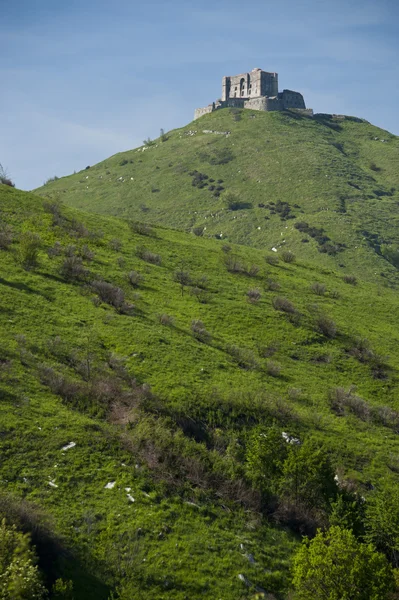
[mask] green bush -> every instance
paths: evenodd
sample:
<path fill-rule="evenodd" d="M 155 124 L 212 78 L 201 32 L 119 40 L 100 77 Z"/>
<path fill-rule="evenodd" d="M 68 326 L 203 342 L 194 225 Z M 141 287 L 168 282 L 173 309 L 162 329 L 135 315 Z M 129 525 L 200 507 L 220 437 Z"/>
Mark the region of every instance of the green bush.
<path fill-rule="evenodd" d="M 36 557 L 34 552 L 30 545 L 30 539 L 28 535 L 18 532 L 14 526 L 8 527 L 4 518 L 0 526 L 0 598 L 3 600 L 32 600 L 44 598 L 46 591 L 41 581 L 41 577 L 36 562 Z"/>
<path fill-rule="evenodd" d="M 39 235 L 28 231 L 22 235 L 19 248 L 20 254 L 20 261 L 22 265 L 26 270 L 30 270 L 36 268 L 38 265 L 38 261 L 39 251 L 41 247 L 41 239 Z"/>
<path fill-rule="evenodd" d="M 295 598 L 302 600 L 387 600 L 395 588 L 393 571 L 383 554 L 376 551 L 372 545 L 368 545 L 358 542 L 352 532 L 333 525 L 325 534 L 320 529 L 313 540 L 304 540 L 294 560 L 293 577 L 293 582 L 296 592 Z"/>

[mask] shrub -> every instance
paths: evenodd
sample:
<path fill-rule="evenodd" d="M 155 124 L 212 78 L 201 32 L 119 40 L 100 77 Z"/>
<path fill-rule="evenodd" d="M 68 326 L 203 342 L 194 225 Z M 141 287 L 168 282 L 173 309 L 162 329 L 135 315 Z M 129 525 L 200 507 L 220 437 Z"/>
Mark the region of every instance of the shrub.
<path fill-rule="evenodd" d="M 204 231 L 204 227 L 202 226 L 198 226 L 193 228 L 193 232 L 196 236 L 201 237 L 203 236 Z"/>
<path fill-rule="evenodd" d="M 83 390 L 82 383 L 67 379 L 62 375 L 58 374 L 53 368 L 44 366 L 40 370 L 40 378 L 43 384 L 44 384 L 55 394 L 60 396 L 65 402 L 77 404 L 78 403 Z"/>
<path fill-rule="evenodd" d="M 27 232 L 22 235 L 20 243 L 20 260 L 23 267 L 27 270 L 33 269 L 38 266 L 38 262 L 39 250 L 41 247 L 41 239 L 39 235 L 31 232 Z"/>
<path fill-rule="evenodd" d="M 124 166 L 128 164 L 130 162 L 126 159 L 122 159 L 119 163 L 120 166 Z"/>
<path fill-rule="evenodd" d="M 132 311 L 134 307 L 125 301 L 125 296 L 124 291 L 120 288 L 109 283 L 101 280 L 91 281 L 91 287 L 98 295 L 103 302 L 112 306 L 122 313 L 128 314 Z"/>
<path fill-rule="evenodd" d="M 136 249 L 136 253 L 138 257 L 147 262 L 160 266 L 162 262 L 162 260 L 161 256 L 148 250 L 148 249 L 143 246 L 137 246 Z"/>
<path fill-rule="evenodd" d="M 366 421 L 370 418 L 371 411 L 370 407 L 366 401 L 354 394 L 355 388 L 352 387 L 347 390 L 341 387 L 337 387 L 329 390 L 328 394 L 328 398 L 331 409 L 339 416 L 345 415 L 347 412 L 354 414 L 362 420 Z"/>
<path fill-rule="evenodd" d="M 269 278 L 266 281 L 265 288 L 270 291 L 278 291 L 280 288 L 281 287 L 279 283 L 276 281 Z"/>
<path fill-rule="evenodd" d="M 251 203 L 240 200 L 236 195 L 231 192 L 224 192 L 223 199 L 227 209 L 231 211 L 235 211 L 252 207 Z"/>
<path fill-rule="evenodd" d="M 44 183 L 44 185 L 46 185 L 52 182 L 58 181 L 59 177 L 55 175 L 53 176 L 48 178 Z"/>
<path fill-rule="evenodd" d="M 238 366 L 244 369 L 255 369 L 258 367 L 258 363 L 253 352 L 250 350 L 240 347 L 236 345 L 228 345 L 226 348 L 226 352 L 237 362 Z"/>
<path fill-rule="evenodd" d="M 283 251 L 281 255 L 282 259 L 285 263 L 291 263 L 295 262 L 296 258 L 294 253 L 289 250 L 285 251 Z"/>
<path fill-rule="evenodd" d="M 268 358 L 272 356 L 277 352 L 279 348 L 278 344 L 269 344 L 271 345 L 263 346 L 259 346 L 258 349 L 259 355 L 263 358 Z"/>
<path fill-rule="evenodd" d="M 337 334 L 337 327 L 335 323 L 332 319 L 325 315 L 320 315 L 316 320 L 315 325 L 315 329 L 324 336 L 328 338 L 334 338 Z"/>
<path fill-rule="evenodd" d="M 85 225 L 79 222 L 75 219 L 73 219 L 69 225 L 70 234 L 78 238 L 87 237 L 89 237 L 90 233 L 86 227 L 85 226 Z"/>
<path fill-rule="evenodd" d="M 311 289 L 316 295 L 323 296 L 326 292 L 326 286 L 323 284 L 316 282 L 315 283 L 311 285 Z"/>
<path fill-rule="evenodd" d="M 229 244 L 223 244 L 221 248 L 224 253 L 227 254 L 230 252 L 231 252 L 232 248 Z"/>
<path fill-rule="evenodd" d="M 94 258 L 95 257 L 95 253 L 86 245 L 84 245 L 80 250 L 79 252 L 82 259 L 88 261 L 86 262 L 91 262 Z"/>
<path fill-rule="evenodd" d="M 197 299 L 199 303 L 204 304 L 208 303 L 210 299 L 210 297 L 208 293 L 203 289 L 199 287 L 196 286 L 191 289 L 190 294 Z"/>
<path fill-rule="evenodd" d="M 253 264 L 251 265 L 245 269 L 246 274 L 251 277 L 256 277 L 258 274 L 260 269 L 258 265 Z"/>
<path fill-rule="evenodd" d="M 53 247 L 48 248 L 47 253 L 50 259 L 51 258 L 61 255 L 63 251 L 62 246 L 60 241 L 56 241 Z"/>
<path fill-rule="evenodd" d="M 117 238 L 112 238 L 109 243 L 109 247 L 114 251 L 118 252 L 122 250 L 122 244 L 121 240 Z"/>
<path fill-rule="evenodd" d="M 255 304 L 256 303 L 261 299 L 261 294 L 260 290 L 255 288 L 256 289 L 249 289 L 247 293 L 247 298 L 248 302 Z"/>
<path fill-rule="evenodd" d="M 212 338 L 211 334 L 206 330 L 204 325 L 202 321 L 198 319 L 195 319 L 191 321 L 191 330 L 193 334 L 194 337 L 199 341 L 203 343 L 210 343 L 210 342 Z"/>
<path fill-rule="evenodd" d="M 160 324 L 167 326 L 172 326 L 174 322 L 174 317 L 169 315 L 165 313 L 161 313 L 163 314 L 158 315 L 158 319 Z"/>
<path fill-rule="evenodd" d="M 12 243 L 13 241 L 13 232 L 12 228 L 8 224 L 2 223 L 0 223 L 0 250 L 7 250 Z"/>
<path fill-rule="evenodd" d="M 76 246 L 71 244 L 67 246 L 66 247 L 64 251 L 65 256 L 69 257 L 73 257 L 75 254 L 76 250 Z"/>
<path fill-rule="evenodd" d="M 237 256 L 233 255 L 234 254 L 227 253 L 224 257 L 224 262 L 227 270 L 232 273 L 240 273 L 244 272 L 245 268 L 245 267 L 242 262 L 241 263 Z"/>
<path fill-rule="evenodd" d="M 128 273 L 127 277 L 129 282 L 132 287 L 139 287 L 139 286 L 144 280 L 144 276 L 138 272 L 133 270 Z"/>
<path fill-rule="evenodd" d="M 73 256 L 65 258 L 61 267 L 61 274 L 64 279 L 68 281 L 79 280 L 84 280 L 89 275 L 89 271 L 83 265 L 81 257 Z"/>
<path fill-rule="evenodd" d="M 344 276 L 343 277 L 343 281 L 348 284 L 353 285 L 357 285 L 357 279 L 355 276 L 351 275 L 346 275 Z"/>
<path fill-rule="evenodd" d="M 277 310 L 287 313 L 295 314 L 296 310 L 294 306 L 287 298 L 279 296 L 278 296 L 274 298 L 273 297 L 272 303 L 273 307 Z"/>
<path fill-rule="evenodd" d="M 279 261 L 278 257 L 274 254 L 270 254 L 272 255 L 267 255 L 265 258 L 266 262 L 272 266 L 276 266 L 279 262 Z"/>
<path fill-rule="evenodd" d="M 274 377 L 278 377 L 280 375 L 281 371 L 281 365 L 275 362 L 271 361 L 267 361 L 266 368 L 266 372 L 270 375 Z"/>
<path fill-rule="evenodd" d="M 151 237 L 155 237 L 155 232 L 151 226 L 145 223 L 144 223 L 137 221 L 129 221 L 129 226 L 132 233 Z"/>

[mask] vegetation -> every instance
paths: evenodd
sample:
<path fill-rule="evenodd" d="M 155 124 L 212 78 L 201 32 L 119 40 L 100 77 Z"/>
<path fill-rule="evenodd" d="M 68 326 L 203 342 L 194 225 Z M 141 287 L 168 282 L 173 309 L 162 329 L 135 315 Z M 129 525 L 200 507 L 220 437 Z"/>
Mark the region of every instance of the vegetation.
<path fill-rule="evenodd" d="M 288 250 L 307 262 L 381 284 L 398 281 L 397 251 L 399 247 L 397 205 L 399 199 L 398 138 L 360 119 L 318 115 L 313 118 L 298 115 L 294 112 L 263 112 L 224 108 L 167 134 L 167 143 L 149 141 L 142 147 L 115 155 L 92 167 L 88 175 L 83 171 L 47 184 L 37 192 L 50 200 L 60 197 L 69 205 L 98 213 L 124 217 L 193 232 L 198 236 L 213 237 L 270 251 L 275 248 L 277 256 Z M 209 132 L 227 132 L 222 135 Z"/>
<path fill-rule="evenodd" d="M 0 185 L 0 397 L 0 480 L 0 518 L 13 539 L 24 540 L 32 576 L 48 598 L 127 600 L 132 598 L 252 600 L 258 595 L 279 600 L 291 598 L 387 598 L 394 588 L 392 567 L 398 566 L 398 482 L 397 437 L 399 431 L 396 267 L 384 244 L 396 249 L 393 213 L 395 170 L 392 166 L 396 140 L 384 134 L 384 153 L 371 137 L 377 130 L 365 122 L 225 110 L 203 118 L 204 129 L 231 132 L 228 136 L 177 131 L 132 153 L 124 153 L 84 172 L 87 194 L 75 193 L 83 174 L 47 183 L 42 198 Z M 101 216 L 65 206 L 58 199 L 61 188 L 68 203 L 90 204 L 95 194 L 99 211 L 107 204 L 119 216 Z M 227 196 L 248 204 L 232 210 L 224 203 Z M 166 229 L 165 223 L 187 231 Z M 381 171 L 369 168 L 373 160 Z"/>
<path fill-rule="evenodd" d="M 299 600 L 311 600 L 315 598 L 329 600 L 386 600 L 390 598 L 395 586 L 393 571 L 383 554 L 376 552 L 372 546 L 358 542 L 352 532 L 338 527 L 332 527 L 325 535 L 320 531 L 311 542 L 305 540 L 295 558 L 294 571 L 294 584 L 297 592 L 295 597 Z"/>

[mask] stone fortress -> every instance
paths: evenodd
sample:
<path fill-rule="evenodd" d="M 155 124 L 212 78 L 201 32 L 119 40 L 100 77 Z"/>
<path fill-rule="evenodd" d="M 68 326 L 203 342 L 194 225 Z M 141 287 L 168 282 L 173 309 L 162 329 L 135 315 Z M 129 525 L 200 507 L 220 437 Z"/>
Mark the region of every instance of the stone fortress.
<path fill-rule="evenodd" d="M 302 94 L 289 90 L 284 90 L 278 93 L 278 74 L 274 72 L 266 72 L 256 68 L 249 72 L 229 77 L 225 76 L 222 80 L 222 98 L 203 108 L 199 108 L 195 110 L 194 120 L 195 119 L 221 108 L 231 107 L 238 108 L 243 108 L 262 111 L 280 111 L 290 109 L 295 109 L 309 115 L 313 115 L 313 109 L 307 109 Z"/>

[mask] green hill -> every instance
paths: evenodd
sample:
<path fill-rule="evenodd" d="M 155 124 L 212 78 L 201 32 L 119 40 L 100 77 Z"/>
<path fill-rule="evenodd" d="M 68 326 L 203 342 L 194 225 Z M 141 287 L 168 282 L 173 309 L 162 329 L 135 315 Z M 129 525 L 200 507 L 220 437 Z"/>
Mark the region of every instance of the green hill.
<path fill-rule="evenodd" d="M 294 112 L 272 113 L 232 109 L 224 109 L 206 116 L 140 148 L 116 155 L 86 170 L 48 183 L 37 191 L 42 196 L 60 199 L 69 205 L 98 213 L 132 218 L 268 250 L 288 247 L 304 259 L 328 268 L 346 268 L 361 276 L 378 281 L 383 277 L 396 282 L 399 262 L 398 212 L 399 190 L 399 139 L 361 119 L 318 114 L 313 118 L 300 116 Z"/>
<path fill-rule="evenodd" d="M 83 212 L 4 186 L 0 186 L 0 412 L 1 483 L 0 514 L 33 534 L 48 588 L 57 577 L 73 581 L 75 599 L 107 598 L 111 590 L 120 598 L 197 598 L 250 599 L 263 590 L 280 599 L 288 596 L 292 555 L 303 533 L 329 521 L 333 499 L 341 492 L 331 481 L 327 501 L 315 475 L 322 464 L 359 495 L 368 497 L 371 488 L 387 482 L 395 489 L 398 484 L 397 435 L 399 431 L 397 293 L 341 268 L 339 272 L 298 255 L 274 253 L 168 229 Z M 179 148 L 169 181 L 186 181 L 187 173 L 176 176 L 178 161 L 188 160 L 189 144 L 208 144 L 206 135 L 187 137 L 175 131 L 167 142 L 140 154 L 140 159 L 120 168 L 132 173 Z M 314 465 L 303 476 L 303 489 L 293 488 L 288 465 L 305 465 L 305 458 Z M 148 195 L 155 205 L 140 216 L 161 220 L 161 193 Z M 58 181 L 47 191 L 80 186 L 81 175 Z M 320 128 L 328 139 L 330 129 L 323 124 L 301 121 L 305 132 Z M 94 176 L 99 194 L 103 165 L 88 170 L 90 183 Z M 260 115 L 294 128 L 300 126 L 281 115 Z M 204 210 L 210 191 L 193 189 Z M 231 129 L 241 126 L 250 115 L 235 123 L 228 112 L 216 118 L 231 121 Z M 106 163 L 115 176 L 122 157 L 115 157 Z M 362 258 L 372 261 L 380 258 L 362 245 Z M 386 208 L 394 197 L 382 196 L 379 201 Z M 348 121 L 347 129 L 371 126 Z M 176 199 L 174 215 L 184 214 Z M 332 211 L 336 225 L 345 217 Z M 300 438 L 301 446 L 285 442 Z M 48 557 L 49 539 L 55 551 Z"/>

